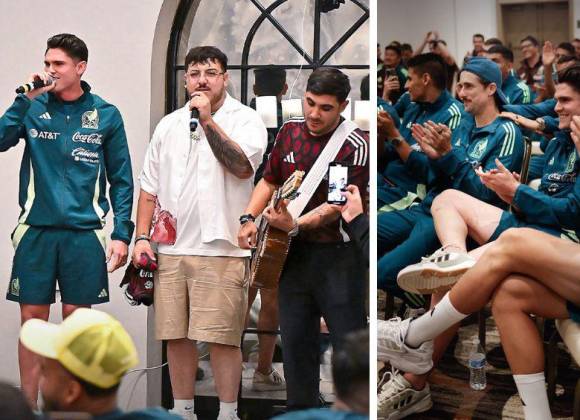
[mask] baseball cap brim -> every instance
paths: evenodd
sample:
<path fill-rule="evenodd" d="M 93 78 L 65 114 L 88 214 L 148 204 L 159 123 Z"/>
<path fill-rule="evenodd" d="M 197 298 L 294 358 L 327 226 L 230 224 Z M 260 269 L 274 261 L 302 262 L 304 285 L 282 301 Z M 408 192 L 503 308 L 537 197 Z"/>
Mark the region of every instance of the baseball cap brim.
<path fill-rule="evenodd" d="M 20 333 L 20 340 L 25 347 L 36 354 L 53 359 L 57 359 L 57 343 L 60 332 L 60 326 L 38 319 L 32 319 L 25 322 L 22 327 Z"/>

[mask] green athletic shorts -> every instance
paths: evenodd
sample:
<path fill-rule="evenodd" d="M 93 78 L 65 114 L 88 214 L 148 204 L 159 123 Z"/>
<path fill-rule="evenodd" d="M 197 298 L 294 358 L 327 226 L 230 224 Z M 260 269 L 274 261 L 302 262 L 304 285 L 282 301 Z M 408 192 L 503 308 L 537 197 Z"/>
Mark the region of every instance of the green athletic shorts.
<path fill-rule="evenodd" d="M 56 285 L 58 281 L 62 303 L 84 305 L 108 302 L 109 296 L 105 249 L 105 238 L 102 230 L 79 230 L 39 227 L 19 224 L 11 235 L 15 251 L 12 271 L 6 299 L 25 304 L 50 304 L 55 302 Z"/>
<path fill-rule="evenodd" d="M 488 241 L 489 242 L 497 240 L 502 233 L 510 228 L 530 228 L 535 229 L 559 238 L 566 239 L 576 242 L 575 238 L 573 238 L 564 231 L 556 227 L 547 226 L 536 224 L 530 224 L 519 218 L 515 215 L 506 211 L 503 211 L 498 226 Z"/>

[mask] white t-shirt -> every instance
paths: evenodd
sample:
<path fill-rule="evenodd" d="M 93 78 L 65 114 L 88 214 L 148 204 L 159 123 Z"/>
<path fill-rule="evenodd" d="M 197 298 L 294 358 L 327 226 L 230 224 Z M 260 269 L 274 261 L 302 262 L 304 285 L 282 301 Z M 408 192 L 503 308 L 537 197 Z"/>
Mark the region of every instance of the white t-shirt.
<path fill-rule="evenodd" d="M 150 194 L 157 196 L 162 209 L 167 210 L 177 218 L 177 236 L 175 245 L 159 245 L 159 252 L 165 254 L 180 255 L 227 256 L 249 256 L 249 251 L 240 249 L 237 245 L 237 234 L 239 227 L 239 217 L 244 211 L 250 198 L 253 187 L 253 177 L 241 179 L 230 173 L 214 156 L 201 125 L 196 129 L 200 140 L 192 140 L 189 127 L 190 111 L 187 103 L 184 107 L 164 117 L 157 126 L 149 145 L 140 179 L 141 189 Z M 214 121 L 227 135 L 241 147 L 255 171 L 260 164 L 267 145 L 267 131 L 259 115 L 252 109 L 227 95 L 224 103 L 213 116 Z"/>

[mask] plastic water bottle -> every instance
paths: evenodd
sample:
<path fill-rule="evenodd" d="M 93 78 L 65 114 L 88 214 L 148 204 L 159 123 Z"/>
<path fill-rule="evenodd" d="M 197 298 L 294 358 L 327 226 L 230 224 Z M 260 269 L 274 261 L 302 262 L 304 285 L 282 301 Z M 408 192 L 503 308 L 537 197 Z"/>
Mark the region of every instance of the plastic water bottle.
<path fill-rule="evenodd" d="M 477 339 L 475 349 L 470 355 L 468 363 L 470 371 L 470 387 L 475 390 L 482 390 L 486 388 L 486 371 L 485 373 L 486 358 L 485 353 L 481 345 Z"/>

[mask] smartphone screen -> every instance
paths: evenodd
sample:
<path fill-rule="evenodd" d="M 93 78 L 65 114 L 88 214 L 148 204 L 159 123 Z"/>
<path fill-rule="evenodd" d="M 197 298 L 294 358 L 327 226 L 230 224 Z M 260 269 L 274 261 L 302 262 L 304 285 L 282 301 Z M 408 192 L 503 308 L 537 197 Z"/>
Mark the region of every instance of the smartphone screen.
<path fill-rule="evenodd" d="M 340 193 L 346 190 L 345 189 L 348 184 L 348 166 L 335 162 L 329 163 L 328 176 L 328 191 L 327 202 L 330 204 L 335 204 L 342 205 L 346 203 L 346 198 Z"/>

